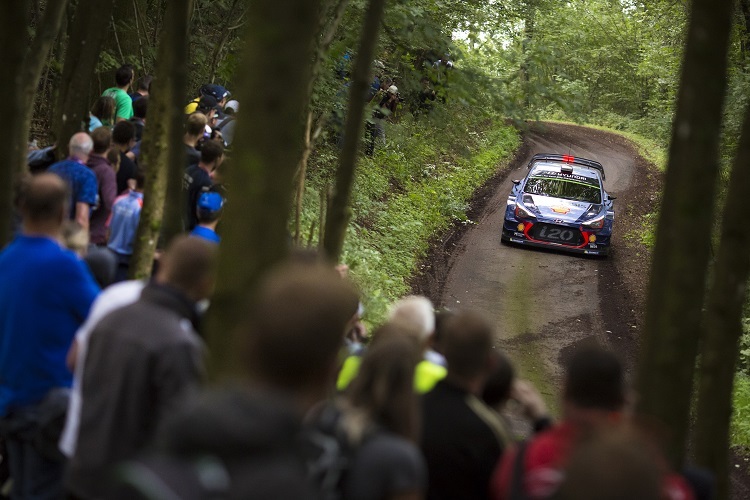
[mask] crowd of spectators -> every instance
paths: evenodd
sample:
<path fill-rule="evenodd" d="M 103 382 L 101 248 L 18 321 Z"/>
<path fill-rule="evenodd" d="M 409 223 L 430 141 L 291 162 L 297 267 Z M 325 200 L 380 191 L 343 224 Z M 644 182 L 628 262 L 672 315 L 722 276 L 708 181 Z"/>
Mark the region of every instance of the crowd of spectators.
<path fill-rule="evenodd" d="M 15 198 L 21 221 L 15 238 L 0 254 L 0 434 L 9 471 L 11 498 L 28 499 L 415 499 L 706 499 L 710 489 L 693 474 L 670 470 L 654 438 L 640 430 L 627 411 L 629 393 L 623 368 L 617 356 L 598 345 L 583 346 L 566 359 L 561 414 L 553 417 L 534 386 L 518 377 L 513 363 L 496 345 L 497 332 L 485 318 L 470 310 L 436 312 L 427 297 L 410 296 L 393 303 L 387 321 L 369 335 L 362 322 L 363 308 L 344 266 L 334 268 L 315 258 L 296 254 L 267 273 L 240 321 L 226 337 L 238 339 L 245 375 L 227 384 L 205 387 L 207 362 L 219 363 L 204 346 L 201 318 L 214 290 L 221 214 L 226 200 L 226 188 L 218 184 L 227 144 L 225 139 L 239 106 L 222 86 L 206 84 L 185 109 L 184 234 L 173 239 L 161 257 L 152 280 L 127 280 L 143 199 L 146 166 L 133 150 L 143 133 L 151 78 L 141 77 L 135 93 L 128 95 L 135 73 L 125 65 L 117 71 L 116 84 L 95 103 L 87 128 L 70 138 L 69 157 L 23 180 Z M 507 418 L 511 412 L 528 420 L 525 432 Z"/>

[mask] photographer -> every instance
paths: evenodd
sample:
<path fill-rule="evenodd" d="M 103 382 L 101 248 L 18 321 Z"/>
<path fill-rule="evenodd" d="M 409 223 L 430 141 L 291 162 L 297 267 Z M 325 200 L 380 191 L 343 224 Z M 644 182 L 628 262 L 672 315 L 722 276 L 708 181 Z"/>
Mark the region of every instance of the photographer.
<path fill-rule="evenodd" d="M 379 137 L 385 143 L 385 138 L 384 123 L 386 119 L 394 114 L 400 101 L 400 97 L 398 89 L 395 85 L 391 85 L 387 90 L 380 102 L 374 109 L 371 118 L 367 120 L 366 127 L 367 137 L 366 154 L 371 157 L 374 153 L 375 143 Z"/>

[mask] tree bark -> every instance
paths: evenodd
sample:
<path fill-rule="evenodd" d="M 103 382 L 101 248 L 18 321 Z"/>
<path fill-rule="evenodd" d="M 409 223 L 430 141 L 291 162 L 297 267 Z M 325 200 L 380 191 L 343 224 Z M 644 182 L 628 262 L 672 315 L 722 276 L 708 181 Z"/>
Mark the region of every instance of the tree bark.
<path fill-rule="evenodd" d="M 54 133 L 59 150 L 63 156 L 67 155 L 68 142 L 72 135 L 82 130 L 82 123 L 91 104 L 91 82 L 103 42 L 106 37 L 115 0 L 80 0 L 76 12 L 70 31 L 70 35 L 60 84 Z"/>
<path fill-rule="evenodd" d="M 715 187 L 718 171 L 718 148 L 722 109 L 727 81 L 727 53 L 733 0 L 693 0 L 673 130 L 665 185 L 652 264 L 638 379 L 639 401 L 638 410 L 641 414 L 656 418 L 671 431 L 667 444 L 667 455 L 674 467 L 680 467 L 684 457 L 697 348 L 701 333 L 701 320 L 714 209 Z"/>
<path fill-rule="evenodd" d="M 0 112 L 5 119 L 0 120 L 0 137 L 4 138 L 9 147 L 10 161 L 4 161 L 0 167 L 1 174 L 0 187 L 3 191 L 0 197 L 0 248 L 11 238 L 11 222 L 13 214 L 12 193 L 14 175 L 19 171 L 18 162 L 26 150 L 25 144 L 26 138 L 21 136 L 17 122 L 13 118 L 24 114 L 23 105 L 23 84 L 22 71 L 28 46 L 29 2 L 25 0 L 19 2 L 0 2 L 0 16 L 5 26 L 0 32 L 0 46 L 4 48 L 0 53 L 0 64 L 6 73 L 0 80 L 0 95 L 5 96 L 0 101 Z"/>
<path fill-rule="evenodd" d="M 171 203 L 169 210 L 177 210 L 179 214 L 184 205 L 180 204 L 182 174 L 185 166 L 182 121 L 187 68 L 187 51 L 190 14 L 192 10 L 192 0 L 168 3 L 163 34 L 159 47 L 152 97 L 150 97 L 146 126 L 143 137 L 142 161 L 146 176 L 143 206 L 130 271 L 132 278 L 145 278 L 150 276 L 165 210 L 165 199 L 171 198 L 167 193 L 170 189 L 172 201 L 176 195 L 178 201 Z M 174 194 L 175 182 L 179 191 Z"/>
<path fill-rule="evenodd" d="M 29 47 L 21 73 L 22 99 L 21 103 L 22 109 L 18 123 L 12 122 L 20 135 L 20 155 L 15 155 L 9 160 L 15 163 L 12 167 L 14 172 L 23 172 L 26 168 L 26 143 L 29 137 L 34 107 L 34 100 L 39 84 L 40 79 L 52 45 L 58 34 L 66 8 L 69 0 L 48 0 L 42 18 L 37 26 L 35 36 Z"/>
<path fill-rule="evenodd" d="M 307 89 L 311 70 L 310 65 L 319 13 L 319 0 L 300 0 L 281 2 L 274 0 L 255 0 L 247 15 L 246 42 L 236 82 L 240 102 L 248 103 L 253 112 L 238 115 L 237 135 L 229 178 L 233 196 L 227 205 L 221 247 L 218 285 L 208 317 L 207 341 L 212 355 L 210 370 L 213 379 L 245 375 L 242 363 L 242 338 L 237 337 L 237 325 L 246 312 L 246 304 L 263 272 L 287 255 L 290 237 L 287 228 L 292 206 L 293 178 L 302 147 L 306 103 L 309 98 Z"/>
<path fill-rule="evenodd" d="M 350 200 L 356 165 L 358 149 L 363 130 L 363 119 L 367 89 L 370 82 L 371 65 L 385 6 L 386 0 L 370 0 L 365 16 L 351 84 L 343 142 L 332 203 L 328 212 L 323 243 L 326 256 L 330 261 L 337 262 L 342 252 L 345 237 L 351 214 Z"/>
<path fill-rule="evenodd" d="M 726 201 L 723 212 L 721 238 L 714 268 L 713 285 L 710 291 L 705 315 L 706 337 L 701 354 L 701 363 L 697 417 L 695 425 L 695 453 L 696 463 L 711 470 L 717 477 L 717 498 L 728 498 L 729 450 L 729 432 L 732 410 L 732 394 L 742 328 L 743 309 L 746 299 L 746 288 L 750 272 L 750 206 L 747 202 L 750 197 L 750 106 L 745 111 L 745 116 L 738 148 L 731 173 Z"/>

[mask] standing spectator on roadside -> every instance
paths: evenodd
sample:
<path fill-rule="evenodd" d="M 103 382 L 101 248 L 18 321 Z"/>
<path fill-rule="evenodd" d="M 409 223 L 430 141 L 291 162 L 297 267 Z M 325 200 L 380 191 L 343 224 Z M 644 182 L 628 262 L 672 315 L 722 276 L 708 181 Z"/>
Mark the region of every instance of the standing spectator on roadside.
<path fill-rule="evenodd" d="M 71 200 L 68 206 L 70 211 L 69 218 L 76 221 L 83 228 L 87 231 L 89 230 L 90 212 L 97 203 L 97 193 L 98 189 L 96 177 L 93 171 L 85 165 L 93 148 L 92 138 L 84 132 L 79 132 L 72 136 L 69 143 L 69 157 L 52 165 L 47 171 L 61 176 L 68 184 L 70 190 Z"/>
<path fill-rule="evenodd" d="M 429 477 L 428 499 L 489 499 L 489 484 L 495 465 L 509 441 L 509 437 L 498 415 L 479 399 L 492 366 L 492 354 L 493 332 L 491 326 L 482 318 L 471 312 L 459 312 L 446 320 L 443 328 L 441 343 L 448 367 L 447 376 L 422 398 L 423 430 L 421 440 L 421 448 L 427 461 Z"/>
<path fill-rule="evenodd" d="M 129 121 L 118 122 L 113 129 L 112 133 L 112 137 L 114 148 L 120 152 L 120 166 L 117 172 L 117 190 L 118 194 L 123 194 L 129 188 L 128 181 L 135 178 L 137 167 L 133 157 L 129 152 L 135 143 L 135 125 Z"/>
<path fill-rule="evenodd" d="M 135 189 L 131 189 L 125 194 L 118 197 L 112 207 L 112 213 L 108 225 L 109 230 L 108 247 L 115 255 L 117 259 L 117 269 L 114 281 L 119 282 L 128 278 L 130 260 L 134 250 L 134 244 L 143 205 L 143 192 L 145 178 L 143 172 L 137 171 L 135 177 Z"/>
<path fill-rule="evenodd" d="M 236 115 L 239 110 L 239 103 L 235 100 L 230 100 L 224 108 L 225 114 L 223 120 L 214 128 L 221 133 L 226 148 L 230 147 L 233 141 L 236 125 Z"/>
<path fill-rule="evenodd" d="M 67 218 L 68 191 L 65 183 L 56 174 L 42 173 L 28 180 L 20 200 L 22 216 L 22 233 L 0 253 L 0 390 L 0 420 L 8 452 L 7 457 L 13 479 L 11 498 L 62 498 L 62 475 L 64 465 L 51 442 L 58 439 L 52 432 L 64 414 L 67 401 L 66 395 L 72 383 L 72 376 L 65 363 L 65 358 L 76 330 L 83 322 L 99 290 L 85 264 L 72 252 L 61 247 L 63 221 Z"/>
<path fill-rule="evenodd" d="M 416 443 L 419 431 L 418 397 L 413 389 L 414 368 L 421 357 L 421 347 L 415 338 L 401 332 L 388 333 L 380 332 L 375 334 L 379 340 L 372 345 L 364 356 L 359 372 L 341 401 L 341 428 L 350 446 L 354 449 L 351 460 L 342 485 L 342 498 L 362 500 L 383 500 L 395 498 L 422 498 L 427 488 L 427 473 L 425 461 Z M 402 327 L 390 324 L 382 328 L 397 330 Z"/>
<path fill-rule="evenodd" d="M 94 103 L 90 111 L 86 131 L 90 133 L 97 128 L 104 126 L 110 127 L 114 124 L 115 102 L 113 98 L 109 96 L 100 96 Z"/>
<path fill-rule="evenodd" d="M 149 96 L 145 96 L 134 101 L 133 106 L 134 114 L 130 121 L 135 125 L 135 136 L 136 142 L 141 141 L 146 122 L 146 117 L 149 100 Z"/>
<path fill-rule="evenodd" d="M 222 162 L 224 158 L 224 147 L 219 141 L 209 140 L 204 142 L 200 153 L 201 157 L 200 162 L 196 165 L 188 167 L 185 171 L 183 181 L 183 189 L 186 193 L 187 210 L 185 219 L 188 230 L 192 230 L 197 223 L 197 219 L 196 212 L 198 199 L 201 194 L 211 188 L 212 184 L 211 174 Z"/>
<path fill-rule="evenodd" d="M 183 140 L 185 145 L 186 161 L 186 167 L 190 167 L 199 163 L 201 156 L 200 152 L 197 148 L 197 146 L 204 136 L 205 128 L 207 125 L 207 117 L 201 113 L 193 113 L 187 118 L 185 128 L 185 134 Z"/>
<path fill-rule="evenodd" d="M 436 362 L 438 356 L 443 357 L 436 353 L 432 354 L 432 359 L 428 358 L 430 351 L 431 340 L 435 330 L 435 317 L 432 304 L 426 297 L 418 296 L 409 296 L 401 299 L 392 305 L 389 312 L 389 322 L 407 327 L 418 333 L 418 341 L 422 350 L 423 358 L 417 365 L 415 370 L 414 387 L 416 391 L 423 394 L 431 390 L 437 382 L 445 377 L 446 369 L 440 364 Z M 362 358 L 358 355 L 351 355 L 345 360 L 337 381 L 337 389 L 344 390 L 357 372 Z"/>
<path fill-rule="evenodd" d="M 107 244 L 106 223 L 110 216 L 112 206 L 117 195 L 117 186 L 116 173 L 106 157 L 112 142 L 112 135 L 109 129 L 105 127 L 100 127 L 91 132 L 93 148 L 88 160 L 87 165 L 95 174 L 98 186 L 98 202 L 96 208 L 91 214 L 89 231 L 91 245 L 103 246 Z"/>
<path fill-rule="evenodd" d="M 134 78 L 134 70 L 132 65 L 127 64 L 122 66 L 116 71 L 115 76 L 116 86 L 105 90 L 102 95 L 112 97 L 115 102 L 115 123 L 125 120 L 129 120 L 133 115 L 133 101 L 127 92 Z"/>
<path fill-rule="evenodd" d="M 129 94 L 131 98 L 134 103 L 144 97 L 148 97 L 150 94 L 150 87 L 153 80 L 153 77 L 149 75 L 143 75 L 137 80 L 136 85 L 136 89 L 134 92 Z"/>
<path fill-rule="evenodd" d="M 216 232 L 216 228 L 220 220 L 223 211 L 224 199 L 218 192 L 203 192 L 198 199 L 196 212 L 197 216 L 197 224 L 194 229 L 190 232 L 190 235 L 202 238 L 213 243 L 220 243 L 220 237 Z"/>
<path fill-rule="evenodd" d="M 112 483 L 113 466 L 133 458 L 151 444 L 160 423 L 190 391 L 197 388 L 203 376 L 203 344 L 197 333 L 199 317 L 197 303 L 208 298 L 214 288 L 216 248 L 200 239 L 183 236 L 175 238 L 166 251 L 154 280 L 144 288 L 139 300 L 104 317 L 94 328 L 89 338 L 82 383 L 80 423 L 75 451 L 66 474 L 66 489 L 77 498 L 91 499 L 110 498 L 109 488 Z"/>
<path fill-rule="evenodd" d="M 238 326 L 238 338 L 245 339 L 243 365 L 248 375 L 245 383 L 232 388 L 208 393 L 193 402 L 166 423 L 158 440 L 163 446 L 158 460 L 135 465 L 134 471 L 150 471 L 174 498 L 185 498 L 196 490 L 173 474 L 159 475 L 159 464 L 169 463 L 167 470 L 195 470 L 190 460 L 197 456 L 216 457 L 229 479 L 227 497 L 247 500 L 275 498 L 304 500 L 320 497 L 307 477 L 306 447 L 301 438 L 304 416 L 330 393 L 345 332 L 349 329 L 358 304 L 358 297 L 353 287 L 333 270 L 319 266 L 287 264 L 269 273 L 261 283 L 255 300 L 250 304 L 242 324 Z M 135 491 L 143 491 L 143 474 L 131 477 Z M 126 498 L 151 498 L 130 493 Z"/>
<path fill-rule="evenodd" d="M 492 498 L 499 500 L 516 498 L 515 494 L 530 499 L 542 499 L 555 498 L 564 479 L 564 471 L 570 456 L 582 436 L 598 431 L 612 431 L 617 429 L 624 419 L 623 411 L 626 400 L 625 380 L 622 365 L 614 354 L 596 346 L 578 349 L 567 362 L 563 393 L 563 420 L 553 427 L 537 435 L 529 442 L 508 451 L 503 457 L 496 469 L 491 484 Z M 673 500 L 689 500 L 693 498 L 692 492 L 680 477 L 666 474 L 663 478 L 663 498 Z"/>

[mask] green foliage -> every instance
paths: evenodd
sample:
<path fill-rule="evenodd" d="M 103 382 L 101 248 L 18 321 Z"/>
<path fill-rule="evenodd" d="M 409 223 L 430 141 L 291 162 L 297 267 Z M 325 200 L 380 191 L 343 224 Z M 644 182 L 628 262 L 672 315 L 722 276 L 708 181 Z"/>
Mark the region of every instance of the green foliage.
<path fill-rule="evenodd" d="M 735 378 L 733 402 L 733 413 L 730 431 L 730 439 L 733 446 L 740 447 L 747 449 L 750 448 L 750 376 L 745 372 L 739 372 Z"/>
<path fill-rule="evenodd" d="M 387 144 L 378 146 L 373 158 L 363 157 L 358 168 L 352 202 L 353 219 L 348 231 L 343 258 L 350 268 L 352 277 L 361 287 L 367 312 L 366 319 L 371 325 L 383 321 L 388 304 L 409 291 L 408 281 L 415 271 L 419 259 L 425 256 L 430 240 L 455 221 L 471 223 L 466 217 L 467 203 L 476 188 L 483 184 L 515 150 L 520 142 L 515 128 L 501 122 L 477 118 L 470 107 L 455 103 L 435 109 L 428 117 L 414 118 L 407 114 L 397 123 L 386 125 Z M 320 188 L 327 182 L 325 177 L 313 172 L 306 192 L 303 228 L 312 228 L 318 216 Z"/>

